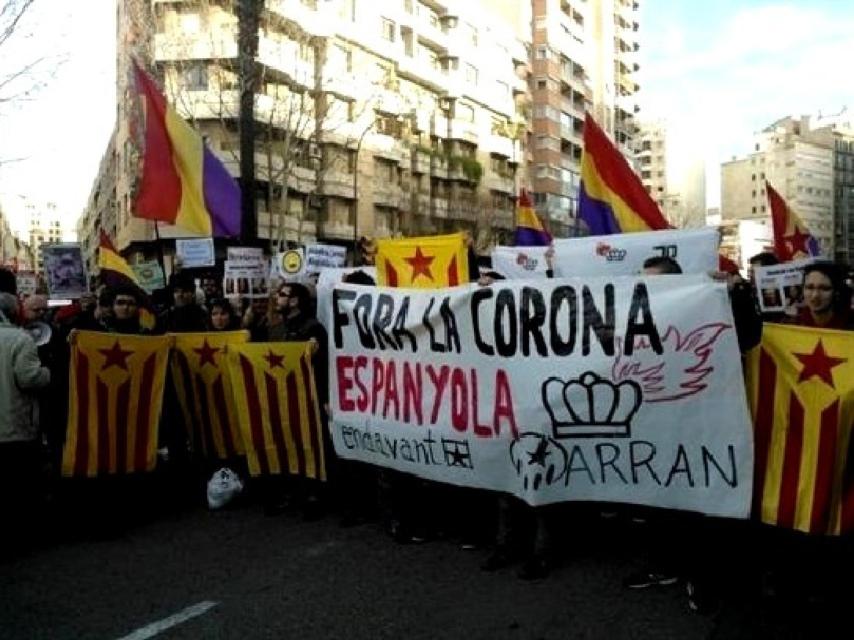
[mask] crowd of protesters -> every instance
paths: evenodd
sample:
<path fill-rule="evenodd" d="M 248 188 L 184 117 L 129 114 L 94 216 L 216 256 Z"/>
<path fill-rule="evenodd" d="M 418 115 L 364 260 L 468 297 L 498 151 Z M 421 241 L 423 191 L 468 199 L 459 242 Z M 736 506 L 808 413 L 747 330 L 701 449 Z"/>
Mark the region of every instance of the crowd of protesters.
<path fill-rule="evenodd" d="M 317 387 L 325 425 L 329 418 L 327 336 L 315 313 L 316 303 L 312 287 L 289 281 L 271 290 L 271 296 L 236 302 L 223 296 L 219 279 L 213 276 L 191 277 L 185 272 L 174 273 L 159 308 L 150 308 L 134 286 L 101 287 L 69 306 L 49 309 L 47 296 L 39 294 L 18 298 L 14 273 L 0 269 L 0 512 L 20 523 L 19 534 L 57 480 L 66 420 L 71 331 L 84 330 L 137 335 L 166 333 L 247 330 L 252 341 L 310 341 Z M 380 521 L 385 531 L 400 543 L 421 543 L 437 537 L 455 536 L 463 549 L 488 548 L 482 568 L 490 572 L 518 563 L 521 579 L 544 579 L 560 555 L 553 532 L 587 516 L 622 522 L 630 535 L 647 540 L 648 562 L 642 571 L 625 579 L 627 589 L 686 584 L 690 608 L 701 611 L 712 609 L 721 591 L 721 560 L 730 528 L 746 523 L 723 523 L 696 514 L 610 505 L 585 506 L 566 504 L 533 508 L 511 497 L 424 481 L 399 472 L 335 458 L 326 426 L 325 445 L 330 482 L 323 486 L 298 478 L 262 479 L 250 487 L 268 515 L 299 511 L 308 520 L 337 512 L 342 527 Z M 802 305 L 791 314 L 762 318 L 752 282 L 752 267 L 775 264 L 773 253 L 754 256 L 748 281 L 735 274 L 713 274 L 728 283 L 739 344 L 743 353 L 760 342 L 763 320 L 837 329 L 854 329 L 849 273 L 838 265 L 818 261 L 804 270 Z M 198 498 L 198 487 L 211 472 L 210 464 L 196 467 L 174 394 L 166 393 L 161 434 L 161 462 L 181 471 L 168 476 L 168 482 L 188 483 L 187 495 Z M 644 275 L 665 275 L 682 272 L 677 261 L 657 256 L 646 261 Z M 480 286 L 490 286 L 503 276 L 487 269 L 479 271 L 472 260 L 472 270 Z M 363 270 L 344 276 L 352 284 L 374 285 L 372 278 Z M 143 305 L 152 313 L 146 320 Z"/>

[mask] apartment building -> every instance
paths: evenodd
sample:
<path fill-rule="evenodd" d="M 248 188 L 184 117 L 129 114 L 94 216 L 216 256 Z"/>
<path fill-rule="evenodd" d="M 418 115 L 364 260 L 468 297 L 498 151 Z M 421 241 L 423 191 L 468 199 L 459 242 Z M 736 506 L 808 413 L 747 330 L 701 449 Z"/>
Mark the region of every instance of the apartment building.
<path fill-rule="evenodd" d="M 504 0 L 463 1 L 403 0 L 378 3 L 361 0 L 266 0 L 262 6 L 255 67 L 258 83 L 255 101 L 257 236 L 278 247 L 286 243 L 320 241 L 351 245 L 359 236 L 411 235 L 465 229 L 472 233 L 481 248 L 507 239 L 513 228 L 513 197 L 520 186 L 529 186 L 525 169 L 530 45 L 530 5 Z M 239 176 L 238 21 L 235 2 L 133 0 L 117 3 L 118 31 L 117 126 L 80 224 L 81 238 L 95 234 L 100 225 L 114 231 L 121 251 L 149 254 L 154 224 L 130 215 L 141 155 L 142 116 L 132 83 L 131 59 L 138 59 L 161 82 L 168 99 L 201 133 L 232 174 Z M 184 236 L 182 230 L 160 226 L 161 238 Z"/>
<path fill-rule="evenodd" d="M 835 244 L 834 230 L 834 144 L 828 133 L 813 129 L 809 117 L 794 118 L 786 117 L 770 125 L 756 135 L 753 152 L 742 158 L 736 158 L 721 165 L 721 211 L 723 219 L 770 219 L 770 214 L 765 187 L 766 179 L 798 214 L 819 241 L 823 255 L 833 256 Z"/>
<path fill-rule="evenodd" d="M 530 164 L 537 207 L 542 216 L 550 221 L 556 235 L 577 234 L 576 216 L 585 111 L 590 111 L 623 151 L 630 156 L 635 130 L 633 116 L 637 109 L 633 97 L 638 88 L 633 76 L 639 67 L 636 58 L 639 47 L 636 37 L 638 3 L 624 0 L 533 0 L 532 120 L 533 134 Z"/>
<path fill-rule="evenodd" d="M 29 238 L 29 244 L 34 254 L 34 266 L 37 271 L 41 271 L 43 265 L 41 251 L 43 245 L 63 242 L 63 229 L 61 220 L 55 202 L 38 202 L 29 199 L 23 204 Z"/>
<path fill-rule="evenodd" d="M 661 209 L 665 216 L 672 225 L 681 228 L 703 227 L 706 223 L 705 160 L 699 155 L 690 135 L 684 135 L 662 122 L 639 123 L 635 144 L 635 157 L 642 183 Z"/>
<path fill-rule="evenodd" d="M 115 145 L 116 133 L 115 130 L 100 163 L 98 173 L 90 191 L 84 211 L 77 222 L 77 236 L 80 244 L 83 257 L 89 273 L 93 272 L 97 262 L 97 248 L 100 242 L 100 234 L 101 230 L 107 233 L 112 240 L 116 239 L 117 212 L 116 180 L 117 154 Z"/>

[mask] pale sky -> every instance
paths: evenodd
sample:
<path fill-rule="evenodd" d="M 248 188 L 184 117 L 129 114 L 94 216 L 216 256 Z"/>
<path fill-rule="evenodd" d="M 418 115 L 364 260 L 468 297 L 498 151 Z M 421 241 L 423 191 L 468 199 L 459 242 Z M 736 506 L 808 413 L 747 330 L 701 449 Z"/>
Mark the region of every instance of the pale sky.
<path fill-rule="evenodd" d="M 688 128 L 707 166 L 707 204 L 719 204 L 719 163 L 751 149 L 753 133 L 783 116 L 837 112 L 845 106 L 854 109 L 849 65 L 854 58 L 854 3 L 847 0 L 801 0 L 790 2 L 764 2 L 756 0 L 641 0 L 639 99 L 642 118 L 664 119 L 681 129 Z M 0 105 L 0 204 L 13 215 L 18 195 L 56 201 L 67 226 L 71 229 L 83 208 L 115 121 L 115 0 L 37 0 L 17 40 L 6 45 L 0 53 L 0 78 L 38 54 L 66 58 L 46 86 L 31 99 Z"/>

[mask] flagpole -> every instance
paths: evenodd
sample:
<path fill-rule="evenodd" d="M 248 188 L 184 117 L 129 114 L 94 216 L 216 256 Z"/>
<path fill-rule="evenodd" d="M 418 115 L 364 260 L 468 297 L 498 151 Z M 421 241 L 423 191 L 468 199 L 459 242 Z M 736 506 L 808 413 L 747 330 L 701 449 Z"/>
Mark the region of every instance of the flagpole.
<path fill-rule="evenodd" d="M 162 239 L 159 233 L 159 222 L 155 220 L 154 223 L 154 231 L 157 250 L 157 259 L 163 274 L 164 279 L 166 279 L 165 259 Z"/>

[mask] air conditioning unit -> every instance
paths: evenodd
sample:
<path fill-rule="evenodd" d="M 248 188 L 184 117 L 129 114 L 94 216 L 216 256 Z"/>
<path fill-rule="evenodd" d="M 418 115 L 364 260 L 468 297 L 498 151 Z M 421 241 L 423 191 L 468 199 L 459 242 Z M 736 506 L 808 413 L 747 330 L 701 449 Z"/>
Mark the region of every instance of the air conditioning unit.
<path fill-rule="evenodd" d="M 309 143 L 308 154 L 310 158 L 320 159 L 321 155 L 319 147 L 317 144 L 312 142 L 313 143 Z"/>

